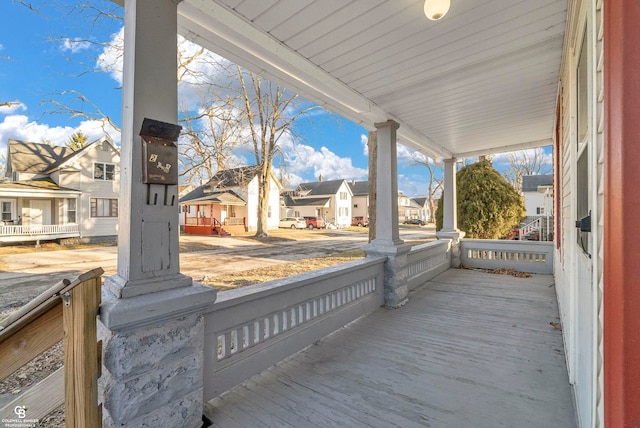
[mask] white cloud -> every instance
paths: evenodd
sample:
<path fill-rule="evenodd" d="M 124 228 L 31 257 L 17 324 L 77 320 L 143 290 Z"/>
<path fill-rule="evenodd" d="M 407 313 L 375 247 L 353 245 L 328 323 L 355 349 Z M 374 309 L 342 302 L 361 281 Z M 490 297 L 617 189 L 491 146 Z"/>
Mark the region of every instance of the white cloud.
<path fill-rule="evenodd" d="M 19 101 L 17 100 L 12 102 L 11 102 L 7 105 L 0 106 L 0 114 L 6 115 L 14 113 L 18 111 L 24 111 L 27 109 L 25 105 Z"/>
<path fill-rule="evenodd" d="M 404 194 L 411 197 L 427 194 L 427 188 L 426 177 L 423 175 L 414 174 L 410 175 L 400 174 L 398 176 L 398 190 Z"/>
<path fill-rule="evenodd" d="M 208 88 L 201 82 L 215 82 L 217 92 L 230 85 L 225 68 L 231 66 L 231 62 L 216 54 L 207 50 L 200 52 L 202 48 L 198 45 L 187 40 L 183 36 L 178 36 L 178 44 L 179 58 L 190 59 L 188 67 L 178 69 L 179 84 L 178 89 L 181 108 L 191 111 L 197 110 L 204 91 Z M 118 84 L 122 86 L 124 27 L 117 32 L 113 34 L 110 41 L 98 57 L 96 64 L 97 69 L 108 73 Z"/>
<path fill-rule="evenodd" d="M 360 139 L 361 144 L 363 147 L 363 155 L 368 157 L 369 152 L 368 141 L 368 135 L 364 134 L 361 134 Z"/>
<path fill-rule="evenodd" d="M 90 42 L 77 38 L 76 39 L 64 38 L 61 44 L 60 49 L 63 51 L 69 51 L 72 53 L 76 53 L 89 48 L 92 44 Z"/>
<path fill-rule="evenodd" d="M 71 135 L 78 131 L 82 131 L 88 137 L 88 141 L 94 141 L 106 135 L 102 128 L 102 123 L 97 121 L 82 121 L 78 127 L 64 126 L 52 126 L 33 121 L 29 121 L 28 117 L 24 115 L 11 115 L 5 117 L 0 124 L 0 153 L 6 153 L 6 145 L 8 139 L 13 139 L 39 143 L 45 141 L 49 141 L 55 145 L 65 145 Z M 120 142 L 120 134 L 116 131 L 110 128 L 109 135 L 118 146 Z"/>
<path fill-rule="evenodd" d="M 109 73 L 113 79 L 117 81 L 121 86 L 122 82 L 123 58 L 124 34 L 124 26 L 118 32 L 113 34 L 111 39 L 103 51 L 98 57 L 96 66 L 98 69 Z"/>
<path fill-rule="evenodd" d="M 283 153 L 286 166 L 285 173 L 291 176 L 291 184 L 296 185 L 304 181 L 316 181 L 320 173 L 325 180 L 339 179 L 354 180 L 365 180 L 369 172 L 365 169 L 354 166 L 350 157 L 341 157 L 324 146 L 317 150 L 311 146 L 294 142 L 290 136 L 286 134 L 281 142 L 281 148 Z"/>
<path fill-rule="evenodd" d="M 424 163 L 426 159 L 425 155 L 405 146 L 401 144 L 397 144 L 397 155 L 398 163 L 402 165 L 409 166 L 415 166 Z"/>

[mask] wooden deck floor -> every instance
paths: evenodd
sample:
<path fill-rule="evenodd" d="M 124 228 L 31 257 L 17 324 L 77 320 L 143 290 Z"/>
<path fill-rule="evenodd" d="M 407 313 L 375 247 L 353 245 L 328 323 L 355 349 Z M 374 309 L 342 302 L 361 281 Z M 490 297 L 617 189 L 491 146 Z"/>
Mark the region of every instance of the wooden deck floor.
<path fill-rule="evenodd" d="M 217 427 L 496 427 L 576 427 L 575 412 L 565 364 L 561 333 L 549 323 L 559 321 L 552 276 L 540 275 L 526 278 L 480 273 L 476 271 L 451 269 L 411 294 L 409 303 L 401 309 L 383 309 L 348 326 L 207 404 L 205 413 Z"/>

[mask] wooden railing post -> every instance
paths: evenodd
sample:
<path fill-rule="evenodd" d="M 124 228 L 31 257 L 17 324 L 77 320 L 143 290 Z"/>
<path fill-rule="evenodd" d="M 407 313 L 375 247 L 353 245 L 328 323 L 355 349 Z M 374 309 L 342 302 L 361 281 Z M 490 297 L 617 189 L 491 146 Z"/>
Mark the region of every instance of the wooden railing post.
<path fill-rule="evenodd" d="M 101 414 L 98 404 L 98 392 L 97 381 L 100 369 L 98 365 L 99 358 L 96 327 L 96 321 L 101 299 L 101 279 L 99 276 L 87 280 L 64 295 L 63 314 L 64 333 L 65 367 L 65 418 L 67 427 L 90 428 L 101 426 Z"/>

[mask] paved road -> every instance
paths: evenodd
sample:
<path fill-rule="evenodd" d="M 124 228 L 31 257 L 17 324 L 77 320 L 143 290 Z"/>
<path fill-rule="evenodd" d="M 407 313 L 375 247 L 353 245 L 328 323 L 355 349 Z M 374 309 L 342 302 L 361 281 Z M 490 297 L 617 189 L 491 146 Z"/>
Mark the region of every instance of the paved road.
<path fill-rule="evenodd" d="M 180 253 L 181 272 L 199 281 L 205 276 L 209 277 L 230 272 L 246 270 L 301 259 L 317 257 L 338 252 L 361 248 L 366 242 L 367 238 L 366 234 L 337 231 L 326 233 L 322 231 L 300 231 L 300 240 L 277 240 L 267 244 L 245 239 L 193 236 L 180 236 L 181 245 L 198 250 Z M 98 266 L 104 268 L 106 277 L 117 272 L 117 247 L 100 247 L 98 248 L 32 253 L 0 256 L 0 261 L 9 267 L 4 271 L 0 271 L 0 313 L 25 303 L 60 280 L 73 277 Z M 401 229 L 401 237 L 406 240 L 417 240 L 432 237 L 434 232 L 433 228 Z"/>

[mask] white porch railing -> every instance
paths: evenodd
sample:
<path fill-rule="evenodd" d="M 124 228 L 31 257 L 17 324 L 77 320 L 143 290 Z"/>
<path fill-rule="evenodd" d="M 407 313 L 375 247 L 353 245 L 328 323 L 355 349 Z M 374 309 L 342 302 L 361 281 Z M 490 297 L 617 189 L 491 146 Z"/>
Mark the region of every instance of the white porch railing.
<path fill-rule="evenodd" d="M 301 350 L 349 323 L 376 310 L 384 304 L 384 281 L 385 257 L 368 257 L 361 260 L 265 283 L 218 293 L 218 299 L 205 316 L 204 371 L 204 401 L 212 399 L 254 375 Z M 414 247 L 407 256 L 406 275 L 411 290 L 450 267 L 450 241 L 436 241 Z"/>
<path fill-rule="evenodd" d="M 384 304 L 383 287 L 385 257 L 371 257 L 341 265 L 264 283 L 218 293 L 218 299 L 205 317 L 204 366 L 204 400 L 211 399 L 349 323 L 372 312 Z"/>
<path fill-rule="evenodd" d="M 534 273 L 553 274 L 553 242 L 514 241 L 506 240 L 489 240 L 463 239 L 460 243 L 461 262 L 464 266 L 485 269 L 508 268 L 519 271 Z"/>
<path fill-rule="evenodd" d="M 406 265 L 408 284 L 409 290 L 413 290 L 427 281 L 448 269 L 451 265 L 451 254 L 450 249 L 451 241 L 447 240 L 438 240 L 413 247 L 407 257 L 407 267 Z"/>
<path fill-rule="evenodd" d="M 542 223 L 541 218 L 537 218 L 519 229 L 518 240 L 527 240 L 524 238 L 530 235 L 536 233 L 538 234 L 538 240 L 541 241 L 542 235 Z"/>
<path fill-rule="evenodd" d="M 0 225 L 0 241 L 3 242 L 31 240 L 45 239 L 50 238 L 50 239 L 79 236 L 79 226 L 76 224 L 65 224 L 63 225 Z"/>
<path fill-rule="evenodd" d="M 245 220 L 244 217 L 229 217 L 224 220 L 225 225 L 243 225 L 245 224 Z"/>

